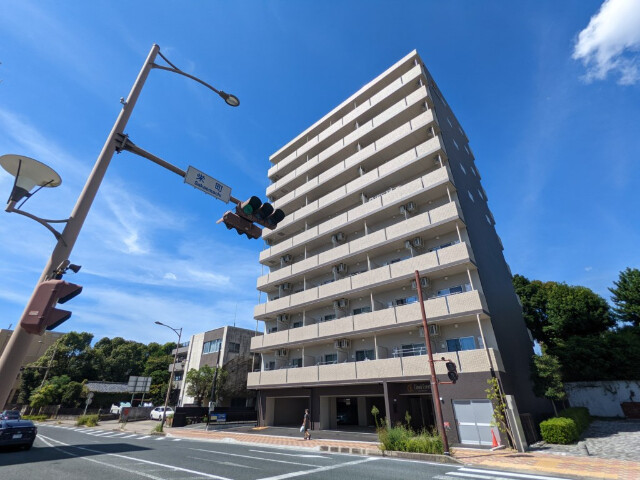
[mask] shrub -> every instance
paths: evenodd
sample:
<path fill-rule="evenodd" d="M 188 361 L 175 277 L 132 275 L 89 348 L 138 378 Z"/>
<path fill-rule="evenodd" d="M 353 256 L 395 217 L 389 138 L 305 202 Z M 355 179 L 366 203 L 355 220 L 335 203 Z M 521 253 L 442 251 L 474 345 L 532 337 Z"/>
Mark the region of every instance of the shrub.
<path fill-rule="evenodd" d="M 390 428 L 385 427 L 378 429 L 378 436 L 384 450 L 436 454 L 443 454 L 444 450 L 443 444 L 441 439 L 437 433 L 431 433 L 424 431 L 418 435 L 409 428 L 402 425 Z"/>
<path fill-rule="evenodd" d="M 163 427 L 162 423 L 158 423 L 152 430 L 153 433 L 164 433 L 163 431 Z"/>
<path fill-rule="evenodd" d="M 90 427 L 93 427 L 98 425 L 99 418 L 98 415 L 84 415 L 79 417 L 76 423 L 77 426 L 82 426 L 82 425 Z"/>
<path fill-rule="evenodd" d="M 422 432 L 422 433 L 407 440 L 405 451 L 410 452 L 433 454 L 444 454 L 444 448 L 441 437 L 436 434 L 430 434 L 426 432 Z"/>
<path fill-rule="evenodd" d="M 565 409 L 558 413 L 558 417 L 568 418 L 574 421 L 578 431 L 579 435 L 587 429 L 591 421 L 588 409 L 585 407 L 574 407 Z"/>
<path fill-rule="evenodd" d="M 573 443 L 578 440 L 579 436 L 578 430 L 574 421 L 570 418 L 558 417 L 549 419 L 540 423 L 540 429 L 543 440 L 549 443 L 566 445 L 567 444 Z"/>
<path fill-rule="evenodd" d="M 25 415 L 21 417 L 22 419 L 34 421 L 43 421 L 48 420 L 49 417 L 46 415 Z"/>

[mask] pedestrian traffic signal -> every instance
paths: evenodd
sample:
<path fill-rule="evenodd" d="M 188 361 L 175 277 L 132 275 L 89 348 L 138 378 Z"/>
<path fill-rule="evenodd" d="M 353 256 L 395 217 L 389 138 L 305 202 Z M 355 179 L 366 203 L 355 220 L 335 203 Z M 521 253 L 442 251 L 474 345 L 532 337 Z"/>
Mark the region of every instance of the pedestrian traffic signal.
<path fill-rule="evenodd" d="M 254 225 L 251 221 L 236 214 L 230 211 L 226 211 L 221 220 L 229 230 L 230 229 L 234 228 L 240 236 L 244 234 L 251 239 L 257 239 L 261 237 L 263 231 L 258 226 Z"/>
<path fill-rule="evenodd" d="M 269 229 L 274 229 L 280 221 L 282 221 L 285 217 L 285 213 L 279 209 L 275 209 L 269 202 L 262 203 L 259 197 L 253 196 L 246 201 L 241 203 L 237 210 L 238 214 Z"/>
<path fill-rule="evenodd" d="M 447 360 L 445 364 L 448 372 L 447 373 L 448 377 L 454 385 L 456 383 L 459 377 L 457 372 L 457 368 L 456 364 L 452 361 L 451 360 Z"/>
<path fill-rule="evenodd" d="M 82 290 L 82 286 L 74 284 L 58 279 L 44 281 L 38 285 L 20 321 L 20 325 L 30 334 L 41 335 L 45 330 L 52 330 L 70 318 L 72 312 L 56 308 L 56 304 L 60 303 L 64 303 L 78 295 Z"/>

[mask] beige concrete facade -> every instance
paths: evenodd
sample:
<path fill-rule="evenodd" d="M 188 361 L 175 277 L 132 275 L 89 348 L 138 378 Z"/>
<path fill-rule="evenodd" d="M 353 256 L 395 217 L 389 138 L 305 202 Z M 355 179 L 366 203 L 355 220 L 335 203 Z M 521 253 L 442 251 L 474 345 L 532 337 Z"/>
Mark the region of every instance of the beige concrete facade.
<path fill-rule="evenodd" d="M 363 385 L 352 394 L 369 397 L 345 402 L 348 407 L 368 408 L 370 400 L 384 395 L 388 419 L 397 409 L 391 394 L 387 394 L 387 382 L 404 396 L 402 384 L 429 380 L 417 287 L 423 291 L 433 350 L 437 359 L 444 356 L 456 362 L 460 375 L 474 375 L 474 381 L 461 386 L 450 398 L 486 398 L 483 389 L 492 367 L 499 375 L 506 372 L 498 328 L 506 335 L 516 332 L 518 348 L 530 345 L 509 275 L 468 139 L 415 50 L 369 83 L 270 157 L 268 199 L 288 215 L 274 231 L 264 230 L 265 248 L 258 259 L 268 270 L 256 281 L 263 300 L 254 308 L 254 317 L 264 323 L 264 335 L 252 338 L 250 350 L 261 355 L 261 369 L 248 375 L 248 386 L 263 394 L 261 417 L 265 423 L 278 422 L 278 404 L 293 406 L 291 398 L 317 398 L 314 420 L 321 429 L 336 426 L 332 415 L 341 400 L 340 386 Z M 366 412 L 357 412 L 358 425 L 367 425 Z M 424 282 L 419 288 L 413 279 L 417 269 Z M 446 376 L 443 362 L 436 364 L 438 374 Z M 286 423 L 288 417 L 280 415 L 280 423 Z"/>

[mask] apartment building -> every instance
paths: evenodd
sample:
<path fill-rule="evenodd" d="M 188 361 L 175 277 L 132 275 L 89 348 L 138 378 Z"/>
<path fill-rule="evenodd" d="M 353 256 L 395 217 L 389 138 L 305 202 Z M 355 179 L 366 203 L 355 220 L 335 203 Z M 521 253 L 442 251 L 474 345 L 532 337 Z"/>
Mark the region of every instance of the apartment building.
<path fill-rule="evenodd" d="M 374 79 L 270 157 L 268 199 L 288 215 L 275 230 L 262 232 L 266 245 L 259 258 L 268 271 L 256 283 L 264 301 L 255 307 L 254 317 L 264 323 L 264 335 L 252 338 L 251 351 L 262 354 L 260 369 L 248 375 L 248 388 L 258 390 L 259 421 L 264 425 L 298 425 L 304 408 L 310 408 L 314 429 L 374 426 L 373 406 L 390 422 L 404 421 L 408 414 L 415 429 L 435 425 L 429 366 L 416 289 L 422 289 L 434 357 L 451 359 L 457 366 L 460 380 L 454 385 L 440 385 L 440 400 L 451 443 L 491 445 L 491 406 L 485 390 L 493 369 L 514 407 L 526 419 L 547 408 L 533 396 L 528 368 L 534 345 L 526 328 L 501 243 L 467 136 L 415 50 Z M 438 361 L 435 366 L 440 381 L 447 381 L 444 362 Z M 414 271 L 419 270 L 420 283 L 415 281 Z"/>
<path fill-rule="evenodd" d="M 232 407 L 240 407 L 253 406 L 255 399 L 255 392 L 247 390 L 246 380 L 248 372 L 254 370 L 254 354 L 250 353 L 250 340 L 258 333 L 254 331 L 233 326 L 227 326 L 192 335 L 190 340 L 179 345 L 177 351 L 176 364 L 169 366 L 169 371 L 175 370 L 173 384 L 174 391 L 172 403 L 181 406 L 193 405 L 194 399 L 186 393 L 186 373 L 192 369 L 198 369 L 205 365 L 213 367 L 222 366 L 228 373 L 223 396 L 219 406 Z M 172 354 L 176 354 L 175 348 Z"/>

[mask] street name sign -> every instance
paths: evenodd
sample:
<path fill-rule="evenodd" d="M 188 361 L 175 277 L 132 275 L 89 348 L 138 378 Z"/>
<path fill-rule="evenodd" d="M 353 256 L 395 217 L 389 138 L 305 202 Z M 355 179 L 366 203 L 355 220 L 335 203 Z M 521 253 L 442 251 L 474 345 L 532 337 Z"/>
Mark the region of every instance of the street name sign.
<path fill-rule="evenodd" d="M 226 203 L 229 202 L 231 194 L 231 188 L 208 175 L 189 165 L 184 182 Z"/>

